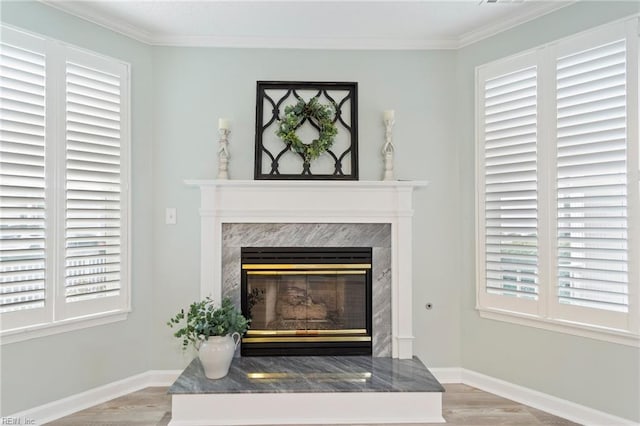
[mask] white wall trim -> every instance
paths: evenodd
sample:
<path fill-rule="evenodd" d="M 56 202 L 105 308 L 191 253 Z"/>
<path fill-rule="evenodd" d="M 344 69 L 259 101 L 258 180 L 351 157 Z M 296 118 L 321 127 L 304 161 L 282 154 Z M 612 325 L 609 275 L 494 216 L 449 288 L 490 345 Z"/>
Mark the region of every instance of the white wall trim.
<path fill-rule="evenodd" d="M 623 426 L 640 425 L 638 423 L 600 411 L 528 388 L 470 370 L 458 367 L 446 367 L 444 368 L 430 368 L 431 373 L 443 384 L 462 383 L 529 406 L 584 425 L 618 425 Z M 37 424 L 43 424 L 124 395 L 147 387 L 170 386 L 182 372 L 181 370 L 149 370 L 149 371 L 114 382 L 37 407 L 7 416 L 4 418 L 27 418 L 36 420 Z"/>
<path fill-rule="evenodd" d="M 462 369 L 459 367 L 444 367 L 440 368 L 430 368 L 429 370 L 436 378 L 439 382 L 443 384 L 447 384 L 462 383 Z"/>
<path fill-rule="evenodd" d="M 615 426 L 638 425 L 638 423 L 597 410 L 525 387 L 508 382 L 467 369 L 460 369 L 462 383 L 482 390 L 555 415 L 583 425 L 602 425 Z"/>
<path fill-rule="evenodd" d="M 459 37 L 456 48 L 462 48 L 511 29 L 525 23 L 546 15 L 573 4 L 578 0 L 572 0 L 568 2 L 542 2 L 538 4 L 536 8 L 512 17 L 503 20 L 496 24 L 482 27 L 464 34 Z"/>
<path fill-rule="evenodd" d="M 99 13 L 83 2 L 62 2 L 51 0 L 40 0 L 40 2 L 50 7 L 54 8 L 71 15 L 120 34 L 146 44 L 152 44 L 153 38 L 151 34 L 125 22 L 109 18 Z"/>
<path fill-rule="evenodd" d="M 312 49 L 335 50 L 442 50 L 457 49 L 459 42 L 455 39 L 437 39 L 433 40 L 423 39 L 367 37 L 363 38 L 331 37 L 296 38 L 292 37 L 272 37 L 204 36 L 186 36 L 158 35 L 153 37 L 149 44 L 159 46 L 188 47 L 252 48 L 267 49 Z"/>
<path fill-rule="evenodd" d="M 516 324 L 557 332 L 609 342 L 638 348 L 640 345 L 640 335 L 621 331 L 597 327 L 586 324 L 575 323 L 549 318 L 534 317 L 521 314 L 517 312 L 503 311 L 495 309 L 477 307 L 480 317 L 488 319 Z"/>
<path fill-rule="evenodd" d="M 176 381 L 180 374 L 182 374 L 183 370 L 150 370 L 145 373 L 148 375 L 148 383 L 145 385 L 148 387 L 157 387 L 170 386 Z"/>
<path fill-rule="evenodd" d="M 106 402 L 113 399 L 147 387 L 170 386 L 182 372 L 182 370 L 149 370 L 149 371 L 101 386 L 61 399 L 36 407 L 3 417 L 4 418 L 33 419 L 36 425 L 44 424 L 93 406 Z"/>
<path fill-rule="evenodd" d="M 0 332 L 0 345 L 11 344 L 36 338 L 58 334 L 112 323 L 126 320 L 131 309 L 117 311 L 79 317 L 42 324 L 38 324 Z"/>

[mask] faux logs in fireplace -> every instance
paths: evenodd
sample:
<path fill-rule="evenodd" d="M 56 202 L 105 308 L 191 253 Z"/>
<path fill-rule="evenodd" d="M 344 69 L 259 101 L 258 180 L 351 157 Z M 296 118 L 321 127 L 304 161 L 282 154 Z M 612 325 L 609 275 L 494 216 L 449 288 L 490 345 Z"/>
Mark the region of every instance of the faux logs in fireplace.
<path fill-rule="evenodd" d="M 248 247 L 241 250 L 242 273 L 241 278 L 241 306 L 243 314 L 251 319 L 251 327 L 242 340 L 241 356 L 280 355 L 372 355 L 372 317 L 371 313 L 372 299 L 372 248 L 259 247 Z"/>

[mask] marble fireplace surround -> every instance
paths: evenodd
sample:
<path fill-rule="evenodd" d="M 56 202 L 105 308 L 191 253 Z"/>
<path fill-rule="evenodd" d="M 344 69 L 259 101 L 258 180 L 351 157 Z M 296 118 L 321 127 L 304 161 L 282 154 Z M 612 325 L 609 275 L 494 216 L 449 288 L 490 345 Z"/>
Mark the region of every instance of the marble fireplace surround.
<path fill-rule="evenodd" d="M 201 196 L 200 214 L 201 218 L 201 297 L 210 296 L 217 300 L 227 295 L 239 299 L 240 246 L 297 246 L 369 246 L 374 248 L 374 278 L 374 355 L 405 359 L 413 357 L 412 304 L 412 194 L 414 189 L 428 185 L 423 181 L 265 181 L 231 180 L 186 180 L 187 185 L 199 187 Z M 288 235 L 294 242 L 287 242 L 284 238 Z"/>
<path fill-rule="evenodd" d="M 229 297 L 235 302 L 236 306 L 240 306 L 240 283 L 241 247 L 372 247 L 372 356 L 377 357 L 391 357 L 391 281 L 390 277 L 391 265 L 391 224 L 329 223 L 223 223 L 222 228 L 222 297 Z"/>

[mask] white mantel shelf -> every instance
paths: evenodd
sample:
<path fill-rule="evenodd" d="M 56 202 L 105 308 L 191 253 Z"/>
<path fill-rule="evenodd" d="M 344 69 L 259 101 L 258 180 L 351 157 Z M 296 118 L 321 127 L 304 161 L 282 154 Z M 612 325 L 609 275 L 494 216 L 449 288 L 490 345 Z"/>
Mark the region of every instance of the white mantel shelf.
<path fill-rule="evenodd" d="M 222 290 L 221 266 L 222 262 L 222 224 L 227 223 L 391 223 L 391 249 L 392 357 L 405 359 L 413 357 L 412 308 L 412 242 L 413 190 L 429 185 L 427 181 L 300 181 L 278 180 L 185 180 L 185 184 L 200 188 L 201 198 L 200 212 L 201 220 L 201 297 L 211 296 L 215 300 L 221 300 Z"/>
<path fill-rule="evenodd" d="M 333 223 L 337 222 L 362 223 L 389 222 L 383 218 L 413 215 L 411 195 L 415 188 L 427 186 L 428 182 L 424 181 L 294 181 L 260 180 L 185 180 L 186 185 L 199 187 L 202 195 L 200 213 L 205 216 L 218 215 L 225 218 L 225 222 L 236 223 L 249 222 L 262 223 L 266 222 L 283 223 Z"/>

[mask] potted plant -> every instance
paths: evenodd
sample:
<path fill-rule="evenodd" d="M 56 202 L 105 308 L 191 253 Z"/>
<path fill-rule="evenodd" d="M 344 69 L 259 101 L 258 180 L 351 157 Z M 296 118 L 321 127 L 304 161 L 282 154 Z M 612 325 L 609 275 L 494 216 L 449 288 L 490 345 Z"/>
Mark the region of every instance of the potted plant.
<path fill-rule="evenodd" d="M 249 322 L 233 304 L 229 298 L 223 299 L 220 308 L 216 306 L 211 298 L 207 298 L 201 301 L 192 303 L 186 313 L 183 308 L 166 324 L 171 328 L 180 327 L 173 335 L 182 340 L 183 350 L 191 344 L 198 350 L 198 354 L 207 377 L 213 379 L 223 378 L 227 374 L 236 348 L 242 335 L 248 328 Z"/>

